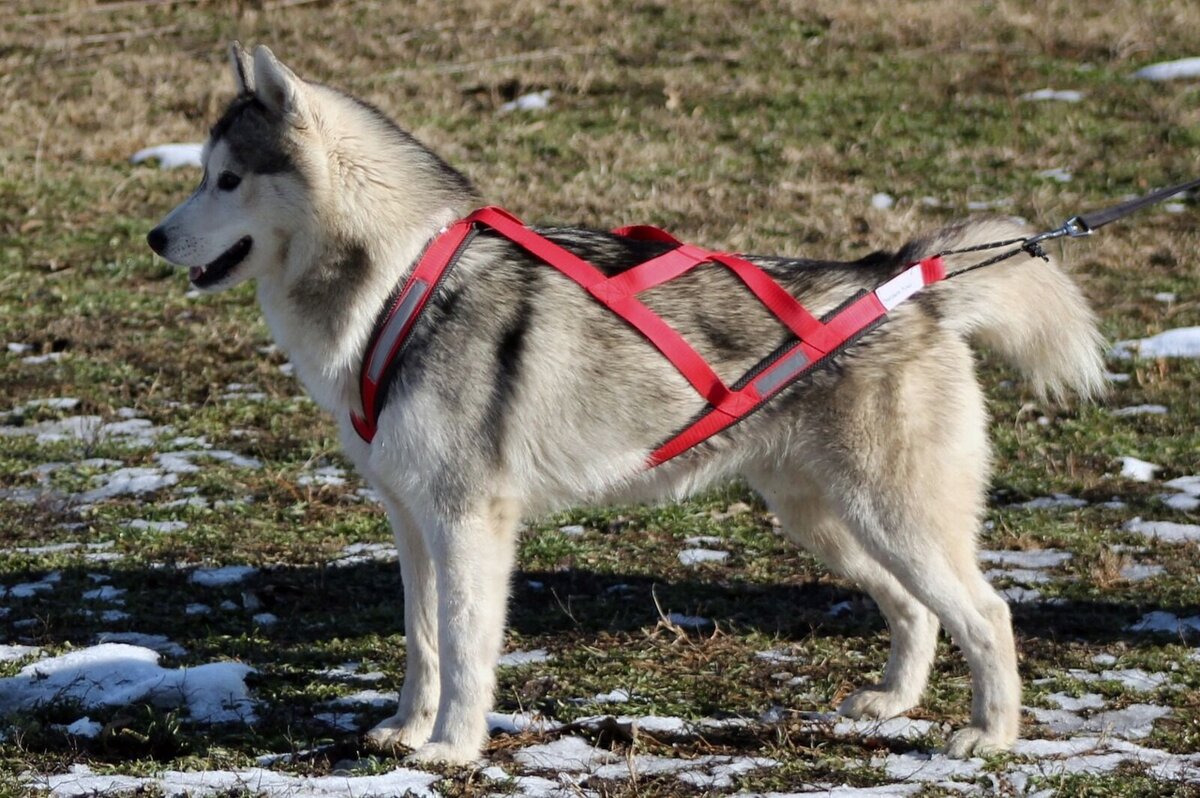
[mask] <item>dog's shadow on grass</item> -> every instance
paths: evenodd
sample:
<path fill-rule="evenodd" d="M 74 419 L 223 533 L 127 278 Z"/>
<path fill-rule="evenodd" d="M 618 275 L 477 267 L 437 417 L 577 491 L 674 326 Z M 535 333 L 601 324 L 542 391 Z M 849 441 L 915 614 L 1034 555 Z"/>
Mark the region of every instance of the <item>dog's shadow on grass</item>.
<path fill-rule="evenodd" d="M 314 663 L 339 655 L 348 660 L 392 646 L 403 632 L 402 584 L 395 562 L 365 561 L 341 566 L 311 565 L 264 568 L 240 583 L 216 586 L 195 585 L 186 570 L 115 563 L 108 569 L 89 563 L 59 569 L 59 582 L 47 591 L 12 600 L 0 628 L 7 627 L 4 642 L 50 646 L 93 642 L 104 633 L 138 632 L 163 635 L 187 648 L 195 660 L 236 657 L 252 662 L 284 659 Z M 557 638 L 588 638 L 674 625 L 699 638 L 717 628 L 740 635 L 754 633 L 785 643 L 824 637 L 869 637 L 885 633 L 885 623 L 872 602 L 852 587 L 825 579 L 802 579 L 781 583 L 740 581 L 709 574 L 674 580 L 643 574 L 609 573 L 577 568 L 550 572 L 522 571 L 514 576 L 508 626 L 523 645 L 553 646 Z M 1131 632 L 1128 628 L 1147 612 L 1161 610 L 1183 617 L 1200 614 L 1200 606 L 1149 605 L 1125 594 L 1108 600 L 1018 604 L 1012 610 L 1018 637 L 1041 643 L 1074 642 L 1097 645 L 1119 641 L 1134 647 L 1163 639 Z M 111 577 L 105 584 L 125 591 L 119 606 L 88 597 L 98 573 Z M 104 610 L 118 610 L 127 616 L 105 617 Z M 32 571 L 20 578 L 37 580 Z"/>

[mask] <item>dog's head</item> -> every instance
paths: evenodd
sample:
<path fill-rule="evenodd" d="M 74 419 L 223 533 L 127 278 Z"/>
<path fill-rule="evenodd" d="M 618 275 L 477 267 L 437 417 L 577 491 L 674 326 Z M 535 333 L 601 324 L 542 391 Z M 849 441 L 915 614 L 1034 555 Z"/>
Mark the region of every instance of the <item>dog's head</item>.
<path fill-rule="evenodd" d="M 305 138 L 316 123 L 310 95 L 314 88 L 300 79 L 263 45 L 256 48 L 252 58 L 236 41 L 230 48 L 238 94 L 212 129 L 202 152 L 204 177 L 192 195 L 165 217 L 146 237 L 151 248 L 169 262 L 188 268 L 192 284 L 209 292 L 228 288 L 282 266 L 291 237 L 310 213 L 308 198 L 314 181 L 322 180 L 320 159 L 306 158 Z"/>

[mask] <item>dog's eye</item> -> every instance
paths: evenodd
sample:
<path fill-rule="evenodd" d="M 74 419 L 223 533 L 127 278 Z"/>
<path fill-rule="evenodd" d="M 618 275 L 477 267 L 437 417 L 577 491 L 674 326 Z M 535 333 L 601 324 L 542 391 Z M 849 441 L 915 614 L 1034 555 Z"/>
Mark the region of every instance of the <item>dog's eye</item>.
<path fill-rule="evenodd" d="M 222 171 L 218 177 L 217 186 L 219 190 L 226 191 L 232 191 L 240 184 L 241 178 L 237 175 L 228 171 Z"/>

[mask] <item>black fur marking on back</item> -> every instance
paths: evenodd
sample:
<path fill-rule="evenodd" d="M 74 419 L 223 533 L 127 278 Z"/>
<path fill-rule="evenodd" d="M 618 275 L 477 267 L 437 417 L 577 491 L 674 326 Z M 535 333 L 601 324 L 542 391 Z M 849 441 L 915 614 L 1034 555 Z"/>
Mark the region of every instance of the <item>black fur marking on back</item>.
<path fill-rule="evenodd" d="M 483 421 L 484 431 L 494 459 L 498 461 L 501 455 L 509 412 L 519 381 L 527 334 L 531 326 L 533 311 L 532 297 L 536 288 L 537 272 L 531 269 L 522 269 L 519 289 L 520 293 L 518 303 L 499 338 L 495 356 L 496 369 L 488 406 Z"/>
<path fill-rule="evenodd" d="M 283 133 L 283 122 L 277 119 L 253 93 L 242 93 L 231 102 L 222 116 L 210 129 L 210 139 L 214 145 L 223 140 L 230 147 L 232 158 L 250 173 L 263 174 L 273 174 L 296 171 L 291 145 Z"/>

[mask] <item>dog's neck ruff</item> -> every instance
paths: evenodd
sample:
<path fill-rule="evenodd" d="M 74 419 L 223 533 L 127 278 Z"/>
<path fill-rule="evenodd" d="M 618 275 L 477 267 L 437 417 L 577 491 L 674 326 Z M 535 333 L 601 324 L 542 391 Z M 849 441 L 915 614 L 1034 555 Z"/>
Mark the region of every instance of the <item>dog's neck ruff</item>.
<path fill-rule="evenodd" d="M 889 312 L 924 287 L 945 278 L 943 259 L 936 256 L 917 262 L 873 291 L 862 291 L 820 321 L 809 313 L 794 297 L 763 270 L 735 254 L 705 250 L 682 242 L 658 228 L 643 225 L 614 229 L 616 235 L 673 244 L 672 249 L 610 278 L 595 266 L 525 226 L 521 221 L 500 207 L 484 207 L 444 229 L 431 241 L 408 280 L 381 312 L 367 346 L 360 372 L 361 412 L 351 412 L 351 422 L 361 438 L 370 444 L 375 435 L 390 381 L 398 368 L 407 340 L 436 289 L 481 227 L 490 229 L 567 276 L 600 303 L 639 331 L 691 384 L 708 405 L 700 415 L 649 454 L 647 468 L 662 464 L 745 418 L 798 379 L 880 324 Z M 704 263 L 720 263 L 736 275 L 750 292 L 797 337 L 756 364 L 731 386 L 724 384 L 707 361 L 671 326 L 639 300 L 636 294 L 667 282 Z"/>

